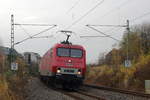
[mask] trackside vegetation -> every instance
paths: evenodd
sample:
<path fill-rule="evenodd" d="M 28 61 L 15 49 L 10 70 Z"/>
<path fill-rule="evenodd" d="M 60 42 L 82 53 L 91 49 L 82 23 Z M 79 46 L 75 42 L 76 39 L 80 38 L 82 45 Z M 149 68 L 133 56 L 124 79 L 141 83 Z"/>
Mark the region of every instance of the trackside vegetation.
<path fill-rule="evenodd" d="M 88 83 L 100 85 L 108 86 L 112 87 L 125 89 L 130 90 L 132 90 L 140 92 L 144 92 L 145 90 L 145 80 L 150 80 L 150 36 L 150 24 L 141 24 L 143 25 L 138 25 L 132 28 L 130 33 L 129 36 L 129 43 L 127 43 L 127 36 L 126 32 L 120 44 L 119 48 L 115 49 L 117 48 L 112 49 L 109 53 L 104 56 L 106 57 L 100 57 L 99 62 L 99 64 L 95 66 L 91 65 L 88 67 L 89 71 L 87 73 L 86 82 Z M 129 47 L 128 52 L 129 50 L 129 59 L 130 59 L 132 64 L 130 67 L 126 67 L 124 66 L 124 62 L 126 58 L 127 50 L 127 46 Z"/>
<path fill-rule="evenodd" d="M 24 100 L 25 96 L 25 91 L 24 87 L 27 82 L 27 79 L 29 75 L 28 72 L 29 72 L 27 66 L 22 58 L 18 57 L 16 58 L 16 62 L 17 62 L 19 66 L 18 67 L 18 71 L 11 71 L 10 69 L 10 65 L 8 60 L 6 59 L 9 58 L 5 55 L 1 53 L 0 56 L 0 100 Z"/>

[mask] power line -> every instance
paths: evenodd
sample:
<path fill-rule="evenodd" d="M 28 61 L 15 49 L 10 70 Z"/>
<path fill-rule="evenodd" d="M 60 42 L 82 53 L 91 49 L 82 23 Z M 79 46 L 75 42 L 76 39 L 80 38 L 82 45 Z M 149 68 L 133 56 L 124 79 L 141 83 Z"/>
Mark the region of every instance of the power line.
<path fill-rule="evenodd" d="M 92 29 L 96 31 L 101 34 L 102 34 L 106 37 L 112 38 L 114 40 L 119 41 L 121 41 L 111 36 L 106 34 L 103 32 L 101 32 L 101 31 L 94 28 L 88 25 L 86 25 L 87 27 Z"/>
<path fill-rule="evenodd" d="M 20 24 L 19 27 L 30 37 L 32 36 L 25 30 L 27 29 L 24 29 Z"/>
<path fill-rule="evenodd" d="M 30 37 L 26 38 L 21 41 L 15 43 L 14 45 L 21 43 L 29 39 L 31 39 L 38 35 L 47 31 L 57 26 L 55 25 L 42 31 L 38 33 L 33 35 Z"/>
<path fill-rule="evenodd" d="M 92 29 L 100 33 L 101 34 L 103 34 L 105 36 L 113 39 L 120 42 L 119 40 L 113 37 L 106 34 L 105 33 L 98 30 L 94 28 L 96 26 L 107 27 L 126 27 L 127 33 L 127 52 L 126 59 L 125 63 L 130 63 L 129 58 L 129 37 L 130 29 L 129 25 L 129 21 L 128 19 L 126 25 L 86 25 L 87 27 Z M 91 27 L 91 26 L 95 26 L 93 27 Z M 128 64 L 127 66 L 129 66 Z"/>
<path fill-rule="evenodd" d="M 105 31 L 104 33 L 107 33 L 112 31 L 116 28 L 114 27 L 110 29 Z M 118 29 L 117 28 L 117 30 L 118 30 Z"/>
<path fill-rule="evenodd" d="M 16 23 L 12 25 L 16 25 L 20 26 L 21 29 L 31 38 L 33 37 L 27 32 L 25 28 L 21 27 L 24 26 L 57 26 L 53 24 L 54 25 L 46 24 L 20 24 Z"/>
<path fill-rule="evenodd" d="M 146 16 L 150 15 L 150 12 L 146 12 L 148 13 L 145 13 L 131 20 L 133 22 Z"/>
<path fill-rule="evenodd" d="M 113 27 L 113 28 L 109 29 L 109 30 L 104 31 L 103 33 L 108 33 L 108 32 L 111 32 L 112 30 L 114 30 L 114 29 L 118 31 L 118 28 L 117 29 L 114 28 L 119 27 L 120 28 L 122 26 L 124 27 L 125 25 L 113 25 L 111 27 Z M 86 38 L 87 37 L 87 38 L 93 37 L 94 38 L 94 37 L 108 37 L 108 36 L 82 36 L 80 38 Z M 89 26 L 99 26 L 99 25 L 89 25 Z M 100 26 L 101 26 L 101 25 Z M 105 25 L 104 25 L 105 26 Z M 107 26 L 107 25 L 106 26 Z M 109 26 L 109 25 L 108 25 Z M 114 27 L 113 26 L 114 26 Z"/>
<path fill-rule="evenodd" d="M 120 27 L 127 27 L 127 25 L 86 25 L 88 26 L 101 27 L 114 27 L 102 33 L 107 33 L 113 30 L 115 29 L 113 28 Z"/>
<path fill-rule="evenodd" d="M 101 16 L 100 15 L 100 19 L 102 18 L 106 18 L 104 17 L 115 11 L 129 3 L 129 1 L 130 1 L 132 0 L 128 0 L 124 2 L 115 8 L 110 9 L 108 12 Z"/>
<path fill-rule="evenodd" d="M 20 24 L 16 23 L 13 25 L 18 25 L 31 26 L 56 26 L 53 24 L 54 25 L 46 24 Z"/>
<path fill-rule="evenodd" d="M 34 38 L 52 38 L 53 36 L 54 35 L 48 35 L 50 36 L 45 36 L 35 37 L 31 37 Z"/>
<path fill-rule="evenodd" d="M 126 27 L 128 31 L 129 29 L 129 20 L 127 20 L 127 25 L 85 25 L 88 27 L 100 33 L 101 34 L 105 35 L 105 37 L 108 37 L 113 39 L 117 41 L 119 41 L 119 40 L 109 35 L 105 34 L 105 32 L 102 32 L 90 26 L 98 27 Z M 113 28 L 111 30 L 107 30 L 109 31 L 113 30 Z"/>
<path fill-rule="evenodd" d="M 101 37 L 109 37 L 107 36 L 80 36 L 80 38 L 89 38 L 94 37 L 92 38 Z"/>
<path fill-rule="evenodd" d="M 98 3 L 92 8 L 88 11 L 82 16 L 74 22 L 69 26 L 68 25 L 67 29 L 72 27 L 72 26 L 76 24 L 89 14 L 91 12 L 94 10 L 105 1 L 103 0 Z"/>
<path fill-rule="evenodd" d="M 101 26 L 101 27 L 127 27 L 127 25 L 90 25 L 90 26 L 95 26 L 96 28 L 97 26 Z M 89 25 L 88 25 L 89 26 Z"/>
<path fill-rule="evenodd" d="M 66 12 L 68 13 L 78 5 L 81 0 L 79 0 Z"/>

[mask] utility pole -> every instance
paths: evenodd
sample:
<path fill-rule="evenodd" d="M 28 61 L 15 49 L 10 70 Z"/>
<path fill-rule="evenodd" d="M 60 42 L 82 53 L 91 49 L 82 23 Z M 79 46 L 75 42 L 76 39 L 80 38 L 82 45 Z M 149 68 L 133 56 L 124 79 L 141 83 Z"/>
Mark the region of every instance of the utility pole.
<path fill-rule="evenodd" d="M 10 56 L 10 66 L 11 64 L 12 63 L 14 59 L 13 55 L 14 47 L 14 17 L 15 16 L 11 15 L 11 43 Z"/>
<path fill-rule="evenodd" d="M 129 54 L 129 37 L 130 29 L 129 25 L 129 21 L 128 19 L 125 25 L 86 25 L 87 27 L 93 30 L 98 32 L 99 33 L 103 35 L 101 36 L 80 36 L 83 37 L 95 37 L 93 38 L 98 37 L 108 37 L 119 42 L 121 41 L 117 39 L 109 35 L 108 35 L 105 33 L 95 28 L 96 27 L 126 27 L 127 33 L 126 45 L 126 49 L 127 51 L 125 55 L 126 55 L 125 64 L 126 67 L 130 67 L 131 65 L 131 61 L 128 59 L 130 59 Z"/>
<path fill-rule="evenodd" d="M 14 49 L 14 46 L 23 42 L 29 39 L 38 38 L 48 38 L 52 36 L 46 36 L 38 37 L 34 37 L 45 32 L 57 26 L 57 25 L 42 24 L 18 24 L 17 22 L 17 25 L 14 21 L 14 16 L 12 13 L 11 18 L 11 45 L 10 49 L 11 47 L 10 52 L 10 65 L 12 70 L 18 70 L 15 68 L 18 68 L 18 64 L 14 62 L 15 58 L 14 60 L 14 51 L 13 53 Z M 14 40 L 14 26 L 18 25 L 16 26 L 20 25 L 19 26 L 23 25 L 28 26 L 49 26 L 49 28 L 45 29 L 42 31 L 38 33 L 33 35 L 26 38 L 21 41 L 15 43 Z"/>
<path fill-rule="evenodd" d="M 127 31 L 127 58 L 126 59 L 129 66 L 130 66 L 131 62 L 129 60 L 129 37 L 130 29 L 129 24 L 129 20 L 127 20 L 127 29 L 126 27 Z"/>

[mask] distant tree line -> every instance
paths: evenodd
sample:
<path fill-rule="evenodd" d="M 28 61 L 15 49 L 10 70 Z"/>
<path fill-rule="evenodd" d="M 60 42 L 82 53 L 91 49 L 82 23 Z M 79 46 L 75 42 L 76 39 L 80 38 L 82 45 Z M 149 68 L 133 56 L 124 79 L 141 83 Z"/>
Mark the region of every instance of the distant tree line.
<path fill-rule="evenodd" d="M 125 31 L 124 35 L 122 41 L 121 41 L 118 49 L 115 48 L 110 51 L 110 52 L 105 55 L 101 55 L 99 58 L 98 63 L 98 65 L 102 65 L 106 64 L 114 67 L 120 66 L 118 65 L 123 64 L 127 57 L 127 53 L 128 51 L 129 57 L 129 58 L 132 62 L 136 62 L 139 56 L 142 55 L 146 55 L 150 54 L 150 24 L 141 24 L 143 25 L 138 25 L 131 28 L 130 30 L 129 37 Z M 127 46 L 129 48 L 127 51 Z M 128 44 L 127 41 L 127 37 L 128 39 Z"/>

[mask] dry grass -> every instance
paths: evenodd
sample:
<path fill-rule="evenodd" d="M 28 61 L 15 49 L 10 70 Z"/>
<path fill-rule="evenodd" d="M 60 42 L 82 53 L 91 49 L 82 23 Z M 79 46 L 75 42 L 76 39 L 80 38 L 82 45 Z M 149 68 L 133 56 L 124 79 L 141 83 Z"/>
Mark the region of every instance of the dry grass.
<path fill-rule="evenodd" d="M 4 73 L 3 76 L 1 72 L 0 74 L 0 100 L 24 100 L 25 94 L 24 87 L 27 82 L 27 76 L 25 75 L 26 71 L 27 71 L 25 67 L 25 63 L 20 59 L 17 59 L 17 61 L 19 65 L 19 69 L 18 71 L 14 73 L 15 72 L 9 71 L 8 70 L 2 73 Z M 6 65 L 5 67 L 7 67 Z"/>
<path fill-rule="evenodd" d="M 9 88 L 8 82 L 5 80 L 3 79 L 5 78 L 0 77 L 0 81 L 1 79 L 0 84 L 0 100 L 15 100 L 15 98 L 13 94 Z"/>
<path fill-rule="evenodd" d="M 146 80 L 150 80 L 150 74 L 149 76 L 150 70 L 150 55 L 146 56 L 140 56 L 137 63 L 133 64 L 132 65 L 130 68 L 125 68 L 125 67 L 121 65 L 117 68 L 114 68 L 107 65 L 105 65 L 97 67 L 90 67 L 86 79 L 85 83 L 86 82 L 92 84 L 103 85 L 113 87 L 127 89 L 135 90 L 136 91 L 140 91 L 144 92 L 144 81 Z"/>
<path fill-rule="evenodd" d="M 11 80 L 7 81 L 3 79 L 2 81 L 2 76 L 0 79 L 1 80 L 0 83 L 0 100 L 24 100 L 24 95 L 25 97 L 24 90 L 24 86 L 26 82 L 22 80 L 18 77 L 12 77 Z"/>

